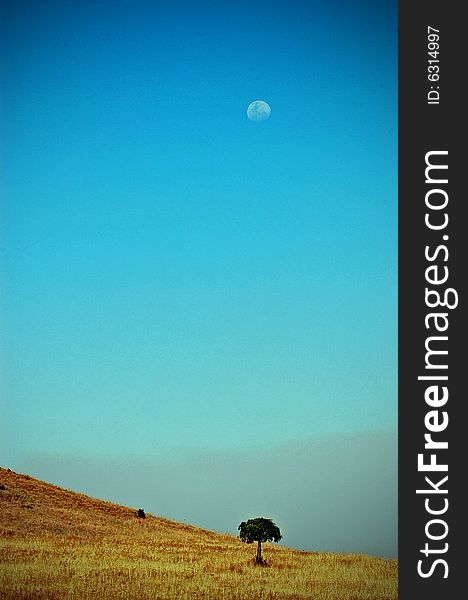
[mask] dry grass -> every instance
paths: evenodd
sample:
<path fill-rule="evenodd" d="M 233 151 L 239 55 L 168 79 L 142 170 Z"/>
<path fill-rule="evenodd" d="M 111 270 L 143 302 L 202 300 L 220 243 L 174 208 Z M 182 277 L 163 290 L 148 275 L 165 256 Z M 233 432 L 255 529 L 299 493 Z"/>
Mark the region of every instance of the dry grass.
<path fill-rule="evenodd" d="M 280 600 L 392 600 L 397 598 L 397 563 L 393 560 L 386 560 L 363 555 L 301 552 L 266 543 L 264 555 L 268 562 L 267 566 L 258 567 L 253 564 L 254 548 L 241 542 L 235 537 L 212 532 L 149 515 L 143 522 L 136 518 L 136 510 L 97 500 L 0 468 L 0 597 L 19 600 L 109 599 L 176 600 Z"/>

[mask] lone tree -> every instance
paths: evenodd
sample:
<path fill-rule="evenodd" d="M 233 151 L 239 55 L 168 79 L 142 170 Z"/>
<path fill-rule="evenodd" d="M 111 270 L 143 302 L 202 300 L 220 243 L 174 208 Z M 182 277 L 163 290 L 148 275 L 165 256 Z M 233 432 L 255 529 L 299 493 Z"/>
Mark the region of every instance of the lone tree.
<path fill-rule="evenodd" d="M 242 541 L 249 544 L 257 541 L 257 551 L 255 559 L 255 564 L 263 564 L 263 560 L 261 554 L 261 546 L 262 542 L 272 541 L 277 542 L 281 541 L 282 536 L 279 528 L 271 519 L 260 517 L 258 518 L 250 519 L 244 522 L 241 522 L 238 528 L 239 532 L 239 536 Z"/>

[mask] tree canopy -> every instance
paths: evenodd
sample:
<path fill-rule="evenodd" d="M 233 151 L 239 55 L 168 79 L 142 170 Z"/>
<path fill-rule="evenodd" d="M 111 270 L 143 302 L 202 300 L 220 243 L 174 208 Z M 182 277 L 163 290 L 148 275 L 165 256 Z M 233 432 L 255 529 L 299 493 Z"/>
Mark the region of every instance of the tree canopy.
<path fill-rule="evenodd" d="M 250 519 L 240 524 L 238 528 L 239 532 L 239 536 L 241 540 L 247 543 L 252 543 L 256 541 L 264 542 L 269 541 L 279 542 L 282 538 L 280 530 L 276 524 L 271 519 L 260 517 L 258 518 Z"/>

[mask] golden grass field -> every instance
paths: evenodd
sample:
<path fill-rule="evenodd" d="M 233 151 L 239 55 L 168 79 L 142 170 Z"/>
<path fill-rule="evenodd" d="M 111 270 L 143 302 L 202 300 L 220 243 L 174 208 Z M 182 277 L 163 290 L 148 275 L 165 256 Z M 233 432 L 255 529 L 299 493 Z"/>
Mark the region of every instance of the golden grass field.
<path fill-rule="evenodd" d="M 254 566 L 255 545 L 246 545 L 233 536 L 213 532 L 150 515 L 140 522 L 134 509 L 98 500 L 53 486 L 27 476 L 0 468 L 0 597 L 17 600 L 133 599 L 152 600 L 268 600 L 388 600 L 397 598 L 397 561 L 362 555 L 297 551 L 268 543 L 263 546 L 267 566 Z"/>

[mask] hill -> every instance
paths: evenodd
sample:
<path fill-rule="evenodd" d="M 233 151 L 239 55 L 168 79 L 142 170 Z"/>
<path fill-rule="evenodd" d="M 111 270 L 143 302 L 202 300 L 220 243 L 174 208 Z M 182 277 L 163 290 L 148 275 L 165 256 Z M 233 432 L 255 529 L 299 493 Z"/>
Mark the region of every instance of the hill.
<path fill-rule="evenodd" d="M 392 600 L 397 598 L 397 562 L 365 555 L 306 552 L 269 544 L 265 545 L 266 566 L 254 566 L 255 547 L 243 543 L 236 537 L 213 532 L 151 515 L 139 520 L 134 509 L 99 500 L 54 486 L 0 467 L 0 597 L 18 600 L 108 599 L 163 600 L 268 600 Z"/>

